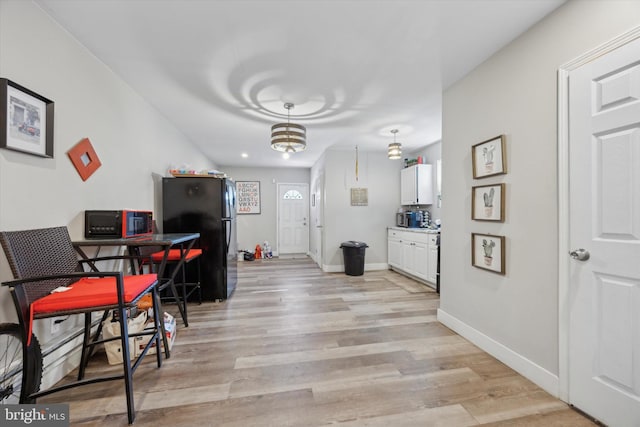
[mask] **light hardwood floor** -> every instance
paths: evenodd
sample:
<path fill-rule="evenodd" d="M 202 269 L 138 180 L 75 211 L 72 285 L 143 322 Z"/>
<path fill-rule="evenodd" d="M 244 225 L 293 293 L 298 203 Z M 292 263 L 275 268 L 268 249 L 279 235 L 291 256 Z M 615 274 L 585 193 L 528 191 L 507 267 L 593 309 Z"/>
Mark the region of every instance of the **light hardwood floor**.
<path fill-rule="evenodd" d="M 189 305 L 190 327 L 184 328 L 178 319 L 179 329 L 171 357 L 157 370 L 154 356 L 147 358 L 134 377 L 137 426 L 322 426 L 326 425 L 395 427 L 400 426 L 590 426 L 594 424 L 507 367 L 437 322 L 438 295 L 431 289 L 391 271 L 367 272 L 362 276 L 324 273 L 307 259 L 275 259 L 239 263 L 239 282 L 235 294 L 226 302 Z M 109 382 L 70 390 L 40 399 L 38 403 L 70 402 L 71 425 L 128 425 L 122 382 Z M 90 371 L 119 369 L 106 364 L 106 355 L 96 354 L 90 364 Z"/>

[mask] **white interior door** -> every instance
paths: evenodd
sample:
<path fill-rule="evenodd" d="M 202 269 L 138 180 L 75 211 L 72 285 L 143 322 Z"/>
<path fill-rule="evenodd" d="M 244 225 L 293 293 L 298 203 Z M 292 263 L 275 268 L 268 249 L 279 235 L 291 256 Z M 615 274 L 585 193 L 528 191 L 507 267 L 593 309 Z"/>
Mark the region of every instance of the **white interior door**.
<path fill-rule="evenodd" d="M 307 184 L 278 184 L 278 248 L 279 254 L 307 253 L 309 246 L 309 189 Z"/>
<path fill-rule="evenodd" d="M 636 40 L 576 69 L 569 74 L 569 241 L 573 259 L 569 268 L 569 402 L 606 424 L 613 426 L 640 426 L 640 40 Z"/>

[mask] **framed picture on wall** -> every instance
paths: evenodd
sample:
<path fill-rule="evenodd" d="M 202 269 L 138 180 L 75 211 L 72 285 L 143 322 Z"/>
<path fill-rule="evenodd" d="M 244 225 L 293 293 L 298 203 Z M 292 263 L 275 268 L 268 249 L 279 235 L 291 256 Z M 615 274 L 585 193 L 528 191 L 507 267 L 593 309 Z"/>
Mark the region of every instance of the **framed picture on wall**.
<path fill-rule="evenodd" d="M 237 203 L 237 214 L 261 214 L 260 187 L 260 181 L 236 181 Z"/>
<path fill-rule="evenodd" d="M 473 178 L 476 179 L 507 173 L 506 160 L 505 135 L 501 135 L 472 146 L 472 156 Z"/>
<path fill-rule="evenodd" d="M 471 244 L 472 252 L 472 266 L 504 275 L 506 270 L 505 267 L 505 237 L 485 234 L 472 233 L 472 240 Z"/>
<path fill-rule="evenodd" d="M 489 221 L 504 222 L 505 214 L 505 184 L 488 185 L 472 187 L 472 220 Z"/>
<path fill-rule="evenodd" d="M 8 149 L 42 157 L 53 158 L 53 144 L 54 102 L 41 96 L 34 92 L 7 79 L 0 79 L 0 148 Z"/>

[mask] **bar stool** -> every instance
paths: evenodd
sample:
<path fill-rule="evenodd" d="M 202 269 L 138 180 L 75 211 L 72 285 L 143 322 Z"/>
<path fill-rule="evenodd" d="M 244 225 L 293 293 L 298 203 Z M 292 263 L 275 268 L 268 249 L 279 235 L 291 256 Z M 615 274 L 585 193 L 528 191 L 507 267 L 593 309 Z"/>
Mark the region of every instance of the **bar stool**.
<path fill-rule="evenodd" d="M 168 269 L 164 271 L 172 270 L 170 277 L 160 278 L 161 282 L 158 290 L 161 292 L 168 288 L 172 288 L 172 295 L 163 297 L 164 300 L 173 300 L 178 306 L 185 327 L 188 327 L 187 302 L 193 293 L 197 291 L 197 300 L 200 305 L 202 302 L 200 260 L 202 253 L 202 249 L 193 249 L 188 249 L 182 265 L 178 265 L 183 255 L 183 249 L 170 249 L 166 261 Z M 197 277 L 195 282 L 188 282 L 186 272 L 187 265 L 193 261 L 196 261 Z M 157 251 L 150 255 L 151 262 L 155 265 L 159 265 L 162 261 L 165 254 L 165 251 Z M 174 292 L 176 286 L 180 287 L 180 296 Z M 180 271 L 181 282 L 176 282 L 176 277 Z"/>

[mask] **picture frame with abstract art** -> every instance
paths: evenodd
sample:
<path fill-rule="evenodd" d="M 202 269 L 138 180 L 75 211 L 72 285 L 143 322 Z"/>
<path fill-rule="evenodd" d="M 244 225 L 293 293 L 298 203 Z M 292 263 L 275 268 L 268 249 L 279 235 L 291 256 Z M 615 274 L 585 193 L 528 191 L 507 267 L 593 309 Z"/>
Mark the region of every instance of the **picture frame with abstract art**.
<path fill-rule="evenodd" d="M 505 184 L 496 184 L 472 187 L 472 220 L 487 221 L 504 222 L 505 218 Z"/>
<path fill-rule="evenodd" d="M 506 165 L 505 135 L 500 135 L 472 146 L 472 156 L 473 178 L 478 179 L 502 174 L 506 174 L 507 170 Z"/>
<path fill-rule="evenodd" d="M 505 237 L 493 235 L 476 233 L 472 233 L 471 246 L 472 254 L 472 266 L 499 274 L 504 275 L 506 271 L 505 264 Z"/>
<path fill-rule="evenodd" d="M 0 83 L 0 148 L 3 148 L 47 158 L 53 158 L 54 148 L 53 142 L 54 126 L 54 102 L 30 90 L 7 79 L 1 78 Z"/>

